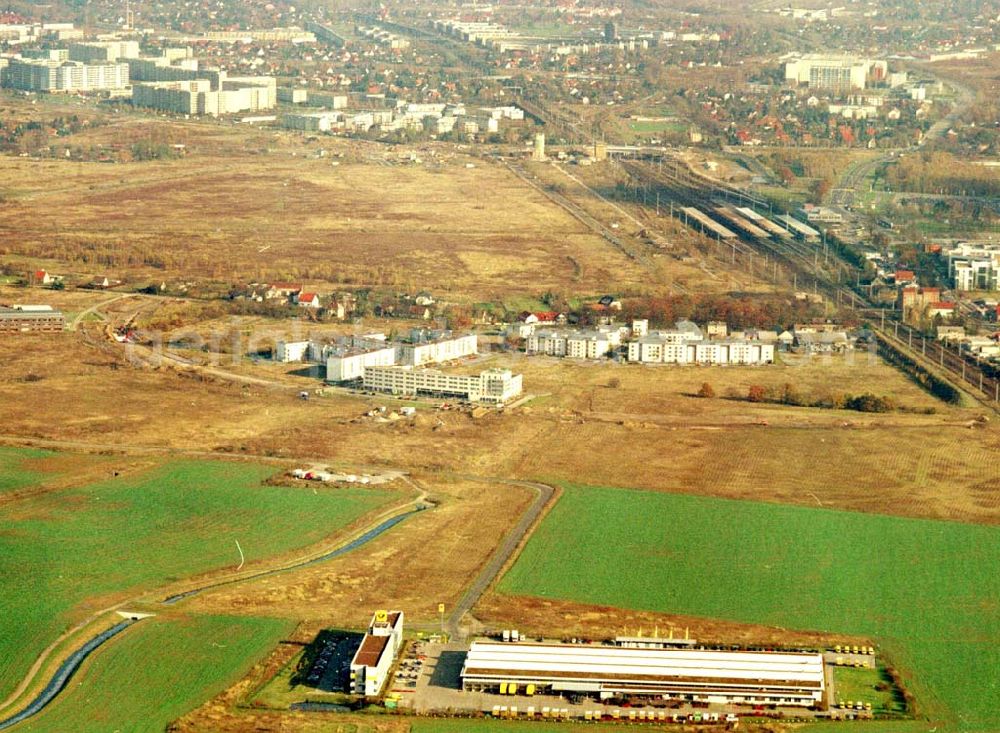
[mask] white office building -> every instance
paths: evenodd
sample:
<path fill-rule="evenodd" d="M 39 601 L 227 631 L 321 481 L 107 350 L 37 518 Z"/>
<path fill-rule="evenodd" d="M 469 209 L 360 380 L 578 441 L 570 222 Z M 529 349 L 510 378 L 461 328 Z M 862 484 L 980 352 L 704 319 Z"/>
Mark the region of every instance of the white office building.
<path fill-rule="evenodd" d="M 389 611 L 379 610 L 373 615 L 369 628 L 350 664 L 351 692 L 368 697 L 377 697 L 382 691 L 389 677 L 393 663 L 403 644 L 403 627 L 404 615 L 402 611 Z"/>
<path fill-rule="evenodd" d="M 886 61 L 844 56 L 817 54 L 807 54 L 788 58 L 785 64 L 785 81 L 795 84 L 806 84 L 811 88 L 824 89 L 839 93 L 848 93 L 854 90 L 864 89 L 869 83 L 887 80 L 888 72 Z"/>

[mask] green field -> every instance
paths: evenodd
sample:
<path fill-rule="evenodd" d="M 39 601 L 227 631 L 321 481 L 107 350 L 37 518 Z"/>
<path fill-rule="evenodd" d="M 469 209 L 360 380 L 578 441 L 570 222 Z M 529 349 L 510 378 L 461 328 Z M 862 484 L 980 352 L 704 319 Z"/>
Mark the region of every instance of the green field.
<path fill-rule="evenodd" d="M 892 662 L 902 669 L 925 714 L 946 719 L 947 728 L 971 731 L 1000 730 L 1000 615 L 1000 528 L 679 495 L 597 488 L 569 487 L 501 582 L 499 592 L 874 637 L 890 652 Z"/>
<path fill-rule="evenodd" d="M 169 463 L 152 471 L 75 488 L 41 493 L 0 507 L 0 666 L 0 700 L 10 693 L 36 656 L 86 610 L 103 608 L 111 594 L 133 594 L 213 569 L 236 566 L 239 562 L 236 540 L 241 546 L 248 564 L 315 543 L 373 509 L 399 497 L 397 491 L 368 489 L 312 489 L 261 485 L 260 481 L 275 471 L 272 467 L 206 461 Z"/>
<path fill-rule="evenodd" d="M 124 731 L 131 733 L 162 733 L 168 724 L 238 681 L 254 663 L 268 653 L 294 626 L 294 622 L 271 619 L 206 616 L 187 618 L 155 618 L 142 621 L 99 649 L 77 674 L 63 693 L 45 710 L 18 727 L 18 731 L 93 733 Z"/>
<path fill-rule="evenodd" d="M 674 121 L 631 121 L 628 126 L 633 132 L 640 133 L 657 133 L 670 131 L 671 132 L 680 132 L 685 130 L 686 126 L 682 123 Z"/>
<path fill-rule="evenodd" d="M 50 457 L 52 453 L 42 450 L 0 446 L 0 493 L 15 491 L 36 484 L 44 479 L 45 473 L 32 466 L 31 461 Z"/>
<path fill-rule="evenodd" d="M 881 670 L 873 668 L 860 668 L 840 666 L 834 668 L 834 681 L 837 702 L 851 701 L 871 704 L 873 712 L 877 714 L 888 713 L 899 713 L 905 711 L 905 704 L 895 699 L 892 689 L 879 689 L 879 683 L 883 682 L 883 676 Z"/>

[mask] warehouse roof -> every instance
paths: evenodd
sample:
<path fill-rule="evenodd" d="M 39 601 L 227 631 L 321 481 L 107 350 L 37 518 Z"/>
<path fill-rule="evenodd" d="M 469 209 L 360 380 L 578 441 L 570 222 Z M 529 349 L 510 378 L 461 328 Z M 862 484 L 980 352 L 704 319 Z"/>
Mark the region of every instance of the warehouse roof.
<path fill-rule="evenodd" d="M 589 645 L 524 644 L 475 642 L 469 651 L 463 675 L 476 676 L 526 676 L 591 679 L 636 679 L 647 680 L 680 679 L 695 681 L 727 683 L 748 682 L 818 688 L 823 687 L 823 659 L 819 653 L 749 652 L 728 652 L 705 650 L 650 649 Z"/>

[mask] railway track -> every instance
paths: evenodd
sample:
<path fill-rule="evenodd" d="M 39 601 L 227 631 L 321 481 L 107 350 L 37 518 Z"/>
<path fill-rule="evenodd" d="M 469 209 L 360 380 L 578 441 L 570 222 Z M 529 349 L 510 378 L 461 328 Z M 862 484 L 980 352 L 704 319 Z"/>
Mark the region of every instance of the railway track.
<path fill-rule="evenodd" d="M 504 165 L 517 177 L 565 210 L 572 216 L 604 239 L 630 259 L 645 264 L 649 264 L 645 257 L 640 253 L 635 252 L 618 236 L 597 219 L 577 204 L 561 194 L 548 188 L 541 183 L 518 163 L 509 161 L 503 161 Z"/>
<path fill-rule="evenodd" d="M 797 281 L 796 274 L 803 276 L 805 285 L 811 279 L 814 290 L 857 312 L 864 319 L 870 321 L 875 314 L 884 317 L 885 311 L 875 307 L 864 294 L 846 284 L 855 281 L 858 270 L 826 249 L 789 237 L 752 235 L 745 229 L 739 232 L 739 242 L 726 242 L 733 248 L 734 260 L 736 253 L 769 257 L 783 264 Z M 1000 411 L 1000 372 L 952 348 L 930 340 L 892 314 L 888 326 L 874 325 L 875 330 L 891 345 L 924 365 L 944 374 L 985 406 Z M 656 166 L 635 161 L 628 161 L 621 164 L 630 176 L 665 193 L 683 206 L 691 206 L 709 214 L 731 229 L 742 229 L 733 219 L 725 219 L 715 211 L 720 205 L 727 206 L 726 200 L 743 195 L 739 191 L 717 186 L 706 191 L 699 179 L 678 166 Z M 770 273 L 765 266 L 760 272 L 765 278 Z M 778 280 L 775 270 L 772 280 Z M 919 342 L 918 350 L 912 347 Z"/>

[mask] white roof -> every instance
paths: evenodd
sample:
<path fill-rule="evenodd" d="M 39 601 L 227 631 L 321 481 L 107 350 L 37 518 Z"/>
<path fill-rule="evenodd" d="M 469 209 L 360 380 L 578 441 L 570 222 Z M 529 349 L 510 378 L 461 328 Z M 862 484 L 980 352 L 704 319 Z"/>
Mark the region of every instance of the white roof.
<path fill-rule="evenodd" d="M 477 676 L 489 675 L 492 670 L 503 676 L 514 676 L 522 672 L 530 676 L 579 676 L 589 679 L 599 679 L 608 675 L 668 678 L 715 678 L 721 680 L 745 680 L 759 682 L 803 683 L 811 687 L 823 687 L 823 659 L 820 653 L 751 652 L 730 652 L 707 650 L 641 649 L 591 645 L 560 645 L 475 642 L 470 649 L 466 662 L 466 670 L 474 670 Z"/>

